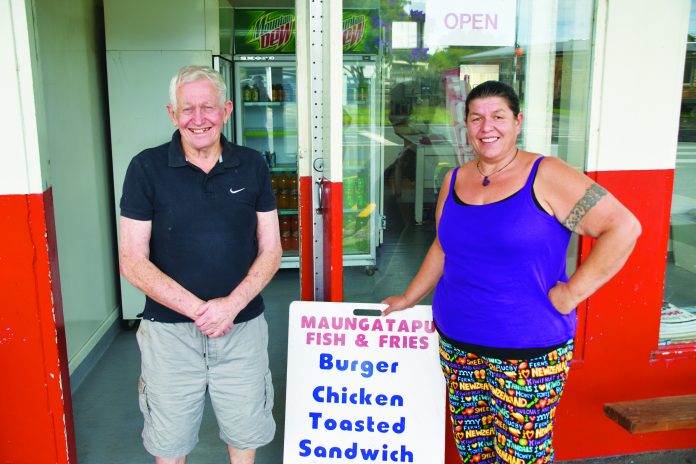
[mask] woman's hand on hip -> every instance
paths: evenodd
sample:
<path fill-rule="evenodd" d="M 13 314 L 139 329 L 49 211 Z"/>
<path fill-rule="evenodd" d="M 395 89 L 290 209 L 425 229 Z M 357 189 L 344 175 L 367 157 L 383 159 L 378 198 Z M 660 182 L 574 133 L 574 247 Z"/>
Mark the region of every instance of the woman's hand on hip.
<path fill-rule="evenodd" d="M 568 314 L 574 310 L 580 302 L 577 297 L 571 290 L 567 283 L 559 281 L 556 285 L 549 290 L 548 295 L 549 300 L 559 313 L 564 314 Z"/>

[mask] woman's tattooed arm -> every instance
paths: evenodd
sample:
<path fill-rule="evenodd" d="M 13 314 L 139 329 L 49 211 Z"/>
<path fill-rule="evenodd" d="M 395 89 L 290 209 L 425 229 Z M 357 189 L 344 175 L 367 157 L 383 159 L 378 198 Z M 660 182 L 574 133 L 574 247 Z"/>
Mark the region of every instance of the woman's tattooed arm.
<path fill-rule="evenodd" d="M 574 232 L 577 226 L 583 218 L 599 201 L 603 197 L 608 193 L 604 188 L 594 182 L 586 191 L 582 198 L 577 202 L 567 217 L 561 222 L 565 227 Z"/>

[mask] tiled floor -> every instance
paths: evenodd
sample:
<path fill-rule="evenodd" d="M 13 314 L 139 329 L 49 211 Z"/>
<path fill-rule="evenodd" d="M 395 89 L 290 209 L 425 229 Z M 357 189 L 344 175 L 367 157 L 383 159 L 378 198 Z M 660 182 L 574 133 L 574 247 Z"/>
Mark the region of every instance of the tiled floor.
<path fill-rule="evenodd" d="M 646 453 L 634 455 L 582 460 L 564 461 L 558 464 L 696 464 L 696 449 L 686 449 L 682 450 L 674 450 L 662 452 Z"/>

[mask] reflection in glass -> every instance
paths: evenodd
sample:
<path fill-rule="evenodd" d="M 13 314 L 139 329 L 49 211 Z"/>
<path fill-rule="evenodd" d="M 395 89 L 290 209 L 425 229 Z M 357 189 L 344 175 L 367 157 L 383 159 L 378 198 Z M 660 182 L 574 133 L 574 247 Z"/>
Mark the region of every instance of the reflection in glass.
<path fill-rule="evenodd" d="M 476 157 L 468 143 L 464 121 L 464 101 L 471 88 L 486 80 L 497 79 L 512 85 L 520 95 L 525 121 L 519 143 L 523 149 L 561 158 L 581 171 L 585 168 L 594 0 L 559 0 L 541 3 L 528 0 L 498 2 L 504 6 L 492 7 L 490 2 L 480 1 L 481 15 L 447 16 L 453 5 L 451 1 L 344 0 L 344 245 L 345 301 L 373 302 L 392 294 L 400 293 L 415 274 L 435 236 L 434 213 L 438 190 L 447 171 Z M 369 18 L 363 28 L 367 48 L 347 50 L 347 42 L 355 42 L 356 23 L 346 21 L 348 16 L 362 13 Z M 573 245 L 569 253 L 569 272 L 573 271 L 577 253 Z M 371 265 L 363 266 L 372 256 L 377 270 Z M 359 191 L 364 193 L 365 201 L 357 200 Z M 364 205 L 373 205 L 367 212 Z"/>
<path fill-rule="evenodd" d="M 376 248 L 378 239 L 377 180 L 381 167 L 381 131 L 378 114 L 381 108 L 378 92 L 377 72 L 375 56 L 368 54 L 358 56 L 347 54 L 344 60 L 343 151 L 343 238 L 344 264 L 348 266 L 366 266 L 370 273 L 376 262 Z M 368 21 L 368 16 L 362 14 L 362 21 Z"/>
<path fill-rule="evenodd" d="M 687 41 L 680 121 L 670 221 L 670 230 L 660 333 L 660 345 L 696 342 L 696 266 L 696 181 L 696 103 L 696 26 L 692 25 L 695 19 L 696 1 L 692 1 L 691 24 Z"/>

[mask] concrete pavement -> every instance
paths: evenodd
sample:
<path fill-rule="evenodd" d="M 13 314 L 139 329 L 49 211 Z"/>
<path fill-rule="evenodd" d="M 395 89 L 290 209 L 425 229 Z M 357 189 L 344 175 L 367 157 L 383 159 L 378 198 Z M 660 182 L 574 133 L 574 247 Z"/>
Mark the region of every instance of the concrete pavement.
<path fill-rule="evenodd" d="M 675 450 L 611 457 L 591 459 L 566 461 L 559 461 L 558 464 L 696 464 L 696 448 L 691 449 Z"/>

